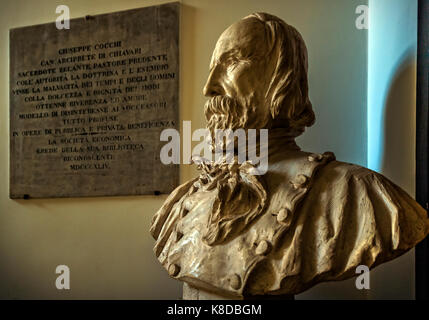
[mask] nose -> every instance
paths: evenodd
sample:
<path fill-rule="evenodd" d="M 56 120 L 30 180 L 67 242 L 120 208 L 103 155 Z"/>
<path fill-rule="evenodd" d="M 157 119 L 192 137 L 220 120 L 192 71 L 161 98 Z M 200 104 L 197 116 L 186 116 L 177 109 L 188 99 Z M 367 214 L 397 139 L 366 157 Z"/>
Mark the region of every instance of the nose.
<path fill-rule="evenodd" d="M 208 78 L 203 90 L 203 94 L 207 97 L 211 97 L 219 95 L 223 95 L 226 93 L 225 92 L 221 83 L 221 79 L 218 68 L 214 67 L 211 71 Z"/>

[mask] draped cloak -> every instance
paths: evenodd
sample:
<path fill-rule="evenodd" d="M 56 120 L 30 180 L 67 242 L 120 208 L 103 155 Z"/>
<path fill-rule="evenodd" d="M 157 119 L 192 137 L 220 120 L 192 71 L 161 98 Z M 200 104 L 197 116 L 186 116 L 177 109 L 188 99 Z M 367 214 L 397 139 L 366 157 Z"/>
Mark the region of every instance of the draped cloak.
<path fill-rule="evenodd" d="M 262 208 L 252 220 L 246 221 L 245 226 L 237 233 L 216 244 L 208 244 L 205 238 L 210 220 L 217 202 L 223 201 L 219 194 L 220 183 L 210 190 L 202 188 L 202 178 L 196 178 L 181 185 L 171 194 L 153 218 L 151 232 L 156 241 L 154 251 L 158 259 L 172 277 L 186 282 L 194 287 L 221 295 L 239 298 L 248 295 L 277 294 L 297 294 L 320 282 L 346 279 L 356 275 L 356 266 L 365 265 L 371 268 L 401 255 L 423 240 L 429 232 L 429 221 L 426 211 L 402 189 L 382 175 L 360 166 L 337 161 L 332 153 L 314 154 L 291 148 L 279 151 L 270 156 L 268 171 L 262 177 L 266 194 Z M 239 204 L 248 201 L 254 206 L 254 199 L 240 197 L 234 193 L 221 208 L 233 214 L 240 211 Z M 241 174 L 242 183 L 250 183 L 245 175 Z"/>

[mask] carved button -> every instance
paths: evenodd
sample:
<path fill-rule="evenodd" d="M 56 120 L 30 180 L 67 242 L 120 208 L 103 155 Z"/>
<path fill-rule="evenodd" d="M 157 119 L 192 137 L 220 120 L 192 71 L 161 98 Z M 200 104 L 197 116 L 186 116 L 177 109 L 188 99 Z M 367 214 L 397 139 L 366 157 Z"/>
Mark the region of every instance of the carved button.
<path fill-rule="evenodd" d="M 239 275 L 235 274 L 231 276 L 230 276 L 228 280 L 229 280 L 229 283 L 232 289 L 237 290 L 241 287 L 241 280 Z"/>
<path fill-rule="evenodd" d="M 332 152 L 328 152 L 330 151 L 326 152 L 323 155 L 327 161 L 335 160 L 336 158 L 334 153 Z"/>
<path fill-rule="evenodd" d="M 188 210 L 188 211 L 192 209 L 193 205 L 192 197 L 187 197 L 183 202 L 182 207 Z"/>
<path fill-rule="evenodd" d="M 308 181 L 308 177 L 306 175 L 302 174 L 298 174 L 295 179 L 295 181 L 291 182 L 294 188 L 297 189 L 300 187 L 304 187 Z"/>
<path fill-rule="evenodd" d="M 308 160 L 312 162 L 316 161 L 317 162 L 321 161 L 323 157 L 321 154 L 314 154 L 316 153 L 312 154 L 308 156 Z"/>
<path fill-rule="evenodd" d="M 280 223 L 285 223 L 290 214 L 290 210 L 286 208 L 282 208 L 277 215 L 277 221 Z"/>
<path fill-rule="evenodd" d="M 255 251 L 256 254 L 259 255 L 265 255 L 269 252 L 270 248 L 270 245 L 268 241 L 262 240 L 258 245 Z"/>
<path fill-rule="evenodd" d="M 180 271 L 180 267 L 176 264 L 170 264 L 168 268 L 168 272 L 170 276 L 174 277 L 178 275 Z"/>
<path fill-rule="evenodd" d="M 297 175 L 296 179 L 296 183 L 300 185 L 304 185 L 308 180 L 308 177 L 307 176 L 303 174 L 298 174 L 300 175 Z"/>

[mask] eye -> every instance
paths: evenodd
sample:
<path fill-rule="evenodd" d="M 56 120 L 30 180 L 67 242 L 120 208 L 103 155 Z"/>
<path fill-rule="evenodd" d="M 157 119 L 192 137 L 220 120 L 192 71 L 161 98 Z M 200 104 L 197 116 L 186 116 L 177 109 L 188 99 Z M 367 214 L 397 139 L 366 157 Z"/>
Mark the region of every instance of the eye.
<path fill-rule="evenodd" d="M 234 71 L 237 67 L 244 68 L 242 67 L 246 67 L 250 65 L 250 61 L 246 59 L 242 59 L 232 58 L 227 61 L 227 71 L 230 72 Z"/>
<path fill-rule="evenodd" d="M 230 72 L 231 72 L 238 66 L 239 62 L 239 61 L 235 59 L 232 59 L 228 61 L 227 66 L 227 71 Z"/>

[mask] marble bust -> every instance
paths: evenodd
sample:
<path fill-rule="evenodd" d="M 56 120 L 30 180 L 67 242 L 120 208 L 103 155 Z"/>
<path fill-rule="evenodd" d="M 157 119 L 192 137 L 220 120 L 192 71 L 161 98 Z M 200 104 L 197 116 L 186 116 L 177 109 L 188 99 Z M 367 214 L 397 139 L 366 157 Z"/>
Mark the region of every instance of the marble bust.
<path fill-rule="evenodd" d="M 255 295 L 276 295 L 297 294 L 323 281 L 342 280 L 355 276 L 356 266 L 365 265 L 371 268 L 400 256 L 426 237 L 429 232 L 429 221 L 426 211 L 404 191 L 385 177 L 364 167 L 338 161 L 332 152 L 318 154 L 301 151 L 294 139 L 315 122 L 315 118 L 308 95 L 307 66 L 307 52 L 304 41 L 298 31 L 277 17 L 263 13 L 257 13 L 246 17 L 230 26 L 218 39 L 210 65 L 210 73 L 203 92 L 208 98 L 205 108 L 208 129 L 268 129 L 268 171 L 262 175 L 251 175 L 252 164 L 248 162 L 228 164 L 222 163 L 200 163 L 201 175 L 181 185 L 173 191 L 153 218 L 150 231 L 155 240 L 154 253 L 171 277 L 185 282 L 194 288 L 224 297 L 239 298 Z"/>

